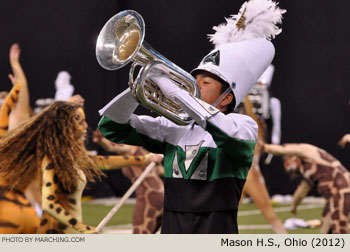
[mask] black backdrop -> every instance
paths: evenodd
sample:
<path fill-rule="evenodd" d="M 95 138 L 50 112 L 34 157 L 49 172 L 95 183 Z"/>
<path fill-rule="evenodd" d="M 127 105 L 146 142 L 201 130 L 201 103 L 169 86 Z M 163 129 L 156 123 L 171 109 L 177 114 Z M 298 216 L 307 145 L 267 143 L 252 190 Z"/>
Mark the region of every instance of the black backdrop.
<path fill-rule="evenodd" d="M 128 69 L 110 72 L 101 68 L 95 58 L 95 44 L 99 31 L 111 16 L 123 9 L 134 9 L 142 15 L 146 24 L 146 41 L 173 62 L 188 71 L 196 67 L 202 57 L 212 49 L 205 34 L 213 33 L 211 26 L 224 22 L 224 18 L 236 13 L 243 1 L 239 0 L 210 0 L 206 1 L 194 0 L 165 1 L 159 0 L 114 0 L 64 0 L 56 1 L 22 0 L 10 1 L 0 0 L 0 90 L 9 90 L 11 86 L 7 76 L 10 70 L 8 59 L 8 49 L 12 43 L 18 42 L 22 49 L 21 61 L 28 78 L 32 105 L 37 98 L 54 96 L 54 81 L 59 71 L 66 70 L 71 73 L 76 92 L 82 95 L 86 100 L 87 121 L 92 129 L 96 128 L 99 118 L 97 111 L 113 97 L 127 87 Z M 280 0 L 280 7 L 288 10 L 284 16 L 283 31 L 274 41 L 277 53 L 273 62 L 276 70 L 272 84 L 272 93 L 282 101 L 282 142 L 307 142 L 325 149 L 339 159 L 346 167 L 350 167 L 350 146 L 342 149 L 337 146 L 337 142 L 349 129 L 349 102 L 350 86 L 347 82 L 350 70 L 349 57 L 349 37 L 350 23 L 348 19 L 349 1 L 343 0 L 331 1 L 305 0 Z M 274 158 L 271 165 L 263 168 L 270 193 L 291 193 L 297 182 L 291 182 L 283 172 L 279 158 Z"/>

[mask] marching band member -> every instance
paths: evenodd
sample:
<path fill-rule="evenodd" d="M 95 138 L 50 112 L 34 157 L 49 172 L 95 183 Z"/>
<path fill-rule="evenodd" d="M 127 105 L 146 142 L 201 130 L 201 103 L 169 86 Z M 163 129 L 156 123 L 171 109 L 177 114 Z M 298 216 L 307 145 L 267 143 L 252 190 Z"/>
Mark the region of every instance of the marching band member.
<path fill-rule="evenodd" d="M 153 73 L 149 78 L 156 82 L 163 94 L 169 99 L 179 104 L 196 122 L 182 127 L 162 117 L 137 116 L 133 113 L 138 104 L 133 98 L 130 90 L 126 90 L 115 98 L 99 112 L 103 117 L 99 124 L 99 129 L 104 136 L 111 141 L 143 146 L 149 151 L 156 153 L 164 153 L 165 180 L 164 184 L 165 188 L 164 209 L 161 233 L 238 233 L 237 218 L 237 209 L 243 186 L 252 161 L 257 134 L 257 124 L 248 116 L 232 113 L 233 108 L 239 104 L 271 62 L 274 55 L 274 47 L 266 38 L 272 38 L 280 32 L 276 24 L 281 22 L 283 11 L 270 0 L 250 0 L 241 7 L 239 14 L 227 19 L 227 24 L 213 28 L 217 31 L 210 39 L 217 47 L 203 58 L 198 67 L 191 72 L 200 87 L 201 99 L 197 99 L 176 85 L 173 81 L 158 73 Z"/>

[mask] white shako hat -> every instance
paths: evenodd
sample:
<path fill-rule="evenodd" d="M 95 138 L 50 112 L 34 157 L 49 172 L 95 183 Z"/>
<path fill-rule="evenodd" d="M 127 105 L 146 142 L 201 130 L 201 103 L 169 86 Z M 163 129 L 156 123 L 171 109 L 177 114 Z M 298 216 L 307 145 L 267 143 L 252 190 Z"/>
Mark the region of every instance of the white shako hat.
<path fill-rule="evenodd" d="M 250 0 L 243 4 L 238 14 L 226 19 L 226 23 L 212 28 L 217 32 L 209 36 L 211 42 L 215 45 L 215 49 L 205 56 L 197 68 L 190 72 L 194 76 L 201 70 L 207 71 L 217 76 L 229 85 L 232 90 L 236 100 L 235 107 L 240 103 L 251 88 L 257 81 L 271 63 L 275 52 L 274 47 L 269 40 L 273 38 L 282 31 L 275 25 L 281 23 L 282 15 L 287 11 L 278 8 L 276 3 L 271 0 Z"/>
<path fill-rule="evenodd" d="M 265 84 L 269 86 L 271 86 L 272 79 L 274 74 L 275 67 L 271 64 L 270 64 L 265 71 L 260 77 L 257 82 L 260 83 Z"/>

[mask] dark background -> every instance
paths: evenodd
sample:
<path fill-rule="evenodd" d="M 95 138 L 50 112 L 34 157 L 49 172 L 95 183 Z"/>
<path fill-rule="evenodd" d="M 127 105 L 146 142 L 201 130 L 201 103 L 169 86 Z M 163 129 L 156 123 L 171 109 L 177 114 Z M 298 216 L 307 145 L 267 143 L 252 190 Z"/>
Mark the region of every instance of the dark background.
<path fill-rule="evenodd" d="M 213 33 L 212 26 L 225 22 L 224 17 L 237 13 L 243 1 L 238 0 L 234 1 L 214 0 L 209 1 L 191 0 L 169 1 L 155 0 L 129 1 L 93 0 L 28 1 L 22 0 L 10 1 L 0 0 L 0 90 L 10 90 L 11 84 L 7 77 L 10 67 L 8 60 L 8 51 L 12 43 L 18 42 L 22 49 L 21 62 L 28 79 L 32 106 L 37 98 L 54 97 L 55 91 L 54 82 L 59 71 L 66 70 L 70 72 L 76 93 L 81 94 L 86 100 L 87 120 L 92 130 L 96 128 L 99 118 L 98 112 L 108 101 L 127 87 L 128 67 L 118 71 L 106 71 L 99 66 L 95 57 L 95 43 L 100 30 L 108 19 L 118 12 L 125 9 L 134 9 L 142 15 L 146 24 L 146 41 L 170 60 L 188 72 L 196 67 L 204 55 L 213 49 L 205 34 Z M 350 68 L 349 60 L 350 26 L 348 15 L 350 1 L 342 0 L 332 1 L 306 0 L 280 0 L 279 6 L 288 11 L 284 16 L 283 31 L 273 42 L 276 48 L 276 54 L 273 63 L 276 69 L 272 84 L 273 95 L 282 101 L 282 142 L 306 142 L 323 148 L 340 160 L 346 167 L 350 167 L 350 146 L 343 149 L 337 146 L 337 142 L 345 133 L 350 132 L 349 108 L 350 85 L 348 84 Z M 283 171 L 280 159 L 275 157 L 271 165 L 262 169 L 264 173 L 270 193 L 292 193 L 296 185 L 296 181 L 291 181 Z M 89 148 L 98 148 L 90 143 Z M 138 113 L 146 113 L 141 109 Z"/>

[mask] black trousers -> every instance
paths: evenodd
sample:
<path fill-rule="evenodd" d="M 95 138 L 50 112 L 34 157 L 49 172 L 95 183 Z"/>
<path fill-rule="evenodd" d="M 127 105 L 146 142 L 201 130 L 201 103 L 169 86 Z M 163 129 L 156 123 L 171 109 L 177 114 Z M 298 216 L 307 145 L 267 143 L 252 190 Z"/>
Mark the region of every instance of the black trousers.
<path fill-rule="evenodd" d="M 170 211 L 164 210 L 163 215 L 161 231 L 162 234 L 238 234 L 237 215 L 237 210 L 197 213 L 193 212 L 182 212 Z"/>

